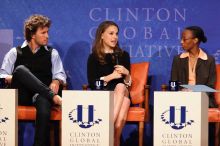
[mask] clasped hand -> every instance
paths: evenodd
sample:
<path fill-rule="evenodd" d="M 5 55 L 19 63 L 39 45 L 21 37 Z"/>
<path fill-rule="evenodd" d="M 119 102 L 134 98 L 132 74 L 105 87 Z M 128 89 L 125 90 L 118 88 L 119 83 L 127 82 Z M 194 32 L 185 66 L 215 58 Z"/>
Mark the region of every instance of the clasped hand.
<path fill-rule="evenodd" d="M 129 72 L 124 66 L 120 65 L 116 65 L 114 66 L 116 71 L 120 74 L 122 75 L 126 75 L 126 77 L 129 73 Z"/>
<path fill-rule="evenodd" d="M 120 65 L 116 65 L 114 66 L 115 68 L 112 74 L 113 74 L 114 78 L 117 79 L 122 78 L 123 75 L 125 75 L 125 76 L 129 74 L 129 72 L 124 66 Z"/>

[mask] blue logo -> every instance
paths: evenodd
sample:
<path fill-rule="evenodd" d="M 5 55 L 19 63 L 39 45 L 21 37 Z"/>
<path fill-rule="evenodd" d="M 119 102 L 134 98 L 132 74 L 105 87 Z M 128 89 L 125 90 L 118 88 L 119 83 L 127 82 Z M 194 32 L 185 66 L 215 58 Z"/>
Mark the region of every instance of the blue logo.
<path fill-rule="evenodd" d="M 69 119 L 74 123 L 76 123 L 80 126 L 78 127 L 85 128 L 89 128 L 95 125 L 96 124 L 98 124 L 103 120 L 101 119 L 94 120 L 94 114 L 95 110 L 93 105 L 88 105 L 88 107 L 83 107 L 83 105 L 77 105 L 77 108 L 70 111 L 69 114 Z M 84 121 L 83 118 L 83 114 L 87 114 L 84 112 L 87 112 L 88 116 L 88 121 Z"/>
<path fill-rule="evenodd" d="M 4 109 L 0 107 L 0 124 L 5 123 L 6 123 L 7 119 L 8 120 L 10 119 L 7 117 L 5 117 L 1 115 L 1 111 Z"/>
<path fill-rule="evenodd" d="M 193 125 L 191 124 L 194 123 L 194 120 L 191 120 L 187 121 L 186 118 L 186 114 L 188 111 L 186 110 L 186 106 L 182 106 L 179 108 L 175 108 L 175 106 L 170 106 L 170 108 L 171 109 L 167 110 L 161 114 L 161 118 L 162 120 L 165 124 L 169 124 L 173 129 L 178 130 L 182 129 L 187 126 L 189 125 Z M 176 114 L 176 112 L 180 113 L 181 114 Z M 180 122 L 175 122 L 178 121 Z"/>

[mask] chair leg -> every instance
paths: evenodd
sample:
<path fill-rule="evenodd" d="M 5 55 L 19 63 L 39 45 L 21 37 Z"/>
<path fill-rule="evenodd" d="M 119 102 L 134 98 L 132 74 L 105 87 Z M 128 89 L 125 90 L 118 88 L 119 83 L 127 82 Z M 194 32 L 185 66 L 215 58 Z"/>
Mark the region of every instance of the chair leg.
<path fill-rule="evenodd" d="M 220 123 L 219 122 L 215 124 L 215 146 L 219 146 L 220 138 Z"/>
<path fill-rule="evenodd" d="M 53 126 L 55 126 L 53 122 L 54 121 L 51 121 L 50 126 L 50 146 L 54 146 L 56 144 L 54 143 L 55 139 L 54 140 L 55 136 L 54 138 L 55 134 L 54 135 L 55 131 L 55 127 Z"/>
<path fill-rule="evenodd" d="M 143 146 L 143 141 L 144 127 L 144 122 L 139 122 L 139 146 Z"/>

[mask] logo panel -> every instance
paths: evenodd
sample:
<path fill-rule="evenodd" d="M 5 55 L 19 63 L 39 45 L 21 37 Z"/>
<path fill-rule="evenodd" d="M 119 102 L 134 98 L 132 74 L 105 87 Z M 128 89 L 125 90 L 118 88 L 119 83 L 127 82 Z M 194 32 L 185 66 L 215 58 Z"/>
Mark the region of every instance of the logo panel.
<path fill-rule="evenodd" d="M 193 122 L 194 124 L 194 120 L 188 120 L 187 117 L 187 113 L 188 111 L 186 110 L 186 106 L 182 106 L 179 108 L 174 107 L 176 106 L 171 106 L 170 105 L 169 110 L 164 111 L 161 115 L 161 119 L 165 124 L 169 124 L 171 128 L 176 129 L 174 130 L 179 130 L 185 128 L 187 126 L 192 125 Z"/>
<path fill-rule="evenodd" d="M 69 114 L 69 118 L 73 123 L 78 124 L 79 127 L 84 128 L 90 128 L 96 124 L 101 124 L 99 123 L 103 120 L 99 118 L 96 120 L 94 120 L 94 114 L 95 112 L 94 105 L 89 105 L 85 107 L 82 105 L 77 105 L 77 108 L 70 111 Z M 85 115 L 88 114 L 86 115 L 89 117 L 85 118 L 84 114 Z M 87 120 L 88 121 L 84 120 L 84 117 L 85 119 L 89 119 Z"/>
<path fill-rule="evenodd" d="M 3 112 L 2 113 L 3 109 L 0 105 L 0 124 L 2 124 L 6 123 L 9 119 L 10 118 L 6 117 L 2 114 Z"/>

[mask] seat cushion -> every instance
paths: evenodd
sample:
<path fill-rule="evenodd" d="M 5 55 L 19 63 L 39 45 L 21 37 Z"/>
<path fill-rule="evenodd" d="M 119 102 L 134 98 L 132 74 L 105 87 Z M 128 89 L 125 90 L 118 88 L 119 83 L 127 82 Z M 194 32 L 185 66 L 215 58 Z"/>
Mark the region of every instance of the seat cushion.
<path fill-rule="evenodd" d="M 208 121 L 211 122 L 220 122 L 220 109 L 218 108 L 209 108 L 208 113 Z"/>
<path fill-rule="evenodd" d="M 131 122 L 136 121 L 144 121 L 145 113 L 144 108 L 136 107 L 130 107 L 128 113 L 127 117 L 127 121 L 133 121 Z"/>
<path fill-rule="evenodd" d="M 36 118 L 36 108 L 33 106 L 18 106 L 17 108 L 18 116 L 18 120 L 35 120 Z M 54 120 L 61 120 L 62 115 L 61 110 L 60 108 L 56 107 L 52 107 L 51 114 L 51 118 L 49 119 Z"/>

